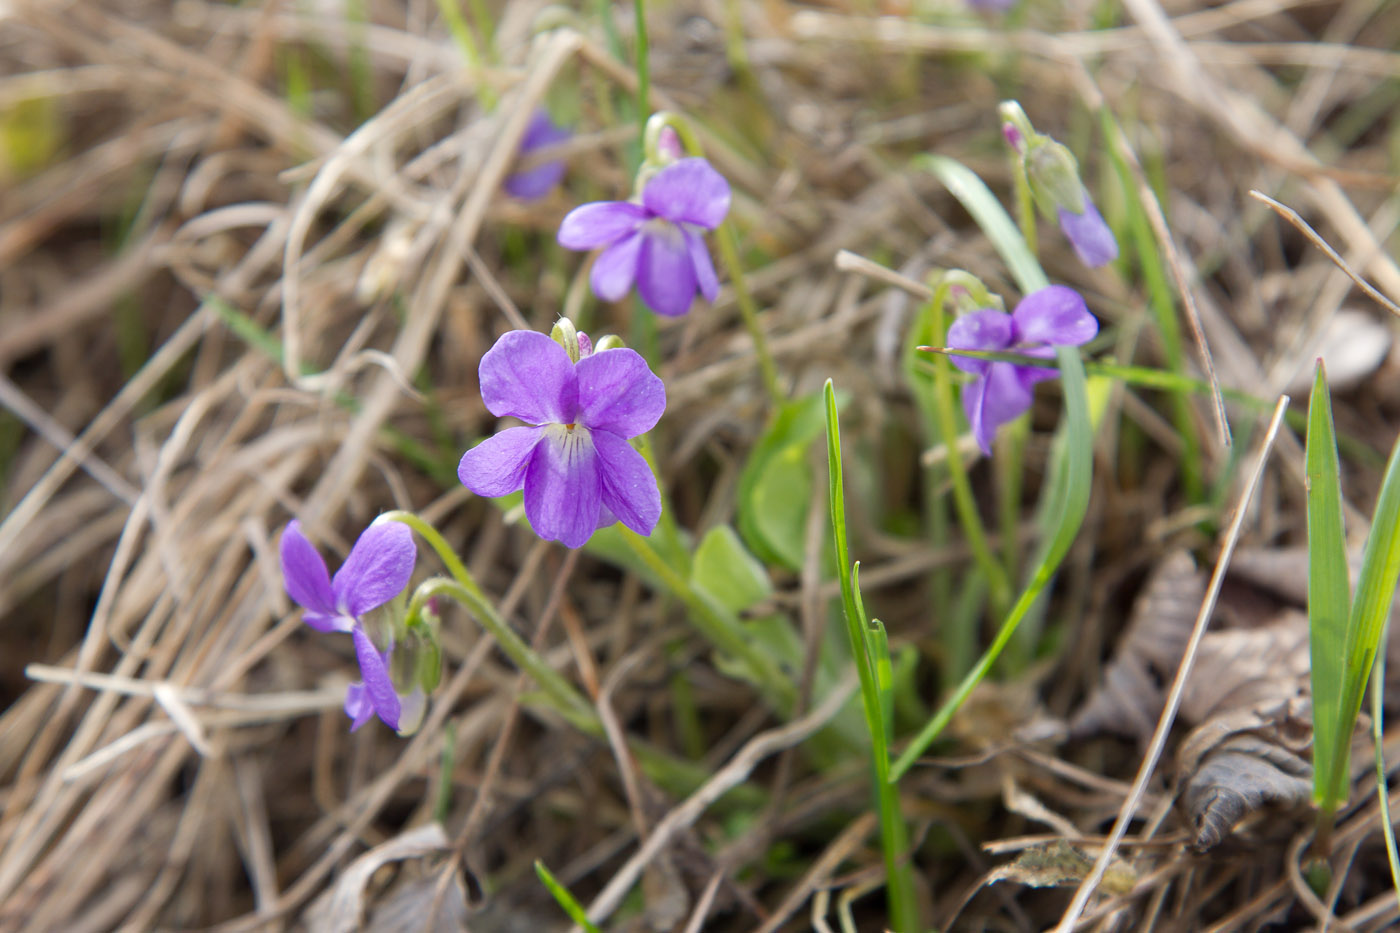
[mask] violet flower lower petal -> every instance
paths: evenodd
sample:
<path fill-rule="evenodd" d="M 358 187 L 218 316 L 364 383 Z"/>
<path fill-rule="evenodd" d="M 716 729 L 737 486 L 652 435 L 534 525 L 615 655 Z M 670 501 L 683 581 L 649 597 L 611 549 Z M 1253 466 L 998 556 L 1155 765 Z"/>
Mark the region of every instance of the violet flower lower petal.
<path fill-rule="evenodd" d="M 615 348 L 582 359 L 575 365 L 579 388 L 578 422 L 593 430 L 609 431 L 627 439 L 651 430 L 665 410 L 666 398 L 664 382 L 652 373 L 646 362 L 636 351 L 626 348 Z"/>
<path fill-rule="evenodd" d="M 1012 315 L 1015 326 L 1016 343 L 1079 346 L 1091 340 L 1098 332 L 1098 320 L 1089 312 L 1082 296 L 1074 289 L 1061 285 L 1050 285 L 1027 295 L 1018 305 Z"/>
<path fill-rule="evenodd" d="M 485 440 L 465 453 L 459 462 L 458 475 L 461 482 L 476 495 L 490 497 L 509 495 L 522 487 L 531 457 L 543 436 L 543 428 L 530 426 L 510 428 Z"/>
<path fill-rule="evenodd" d="M 386 603 L 405 589 L 411 577 L 416 557 L 416 551 L 411 532 L 406 525 L 395 521 L 373 522 L 359 537 L 345 561 L 332 580 L 332 589 L 336 597 L 336 605 L 356 617 Z"/>
<path fill-rule="evenodd" d="M 280 543 L 280 557 L 286 589 L 293 600 L 309 612 L 322 617 L 333 618 L 339 616 L 329 574 L 324 560 L 303 534 L 298 520 L 293 519 L 283 532 Z M 344 630 L 350 629 L 348 623 Z"/>
<path fill-rule="evenodd" d="M 632 287 L 637 275 L 638 257 L 646 238 L 641 232 L 635 232 L 622 238 L 603 251 L 594 262 L 590 276 L 590 284 L 596 296 L 605 301 L 617 301 L 624 297 Z"/>
<path fill-rule="evenodd" d="M 1011 346 L 1015 336 L 1013 318 L 1003 312 L 992 309 L 983 309 L 959 316 L 948 328 L 946 342 L 948 347 L 956 349 L 987 351 L 1002 351 Z M 954 366 L 963 371 L 981 375 L 986 373 L 991 361 L 952 354 L 950 358 Z"/>
<path fill-rule="evenodd" d="M 346 697 L 344 703 L 344 710 L 347 716 L 352 719 L 351 732 L 355 732 L 371 720 L 375 714 L 375 709 L 368 697 L 363 683 L 354 683 L 347 688 Z"/>
<path fill-rule="evenodd" d="M 357 657 L 362 673 L 365 693 L 379 718 L 396 731 L 399 727 L 400 704 L 388 671 L 388 654 L 381 655 L 362 628 L 356 627 L 352 634 Z"/>
<path fill-rule="evenodd" d="M 572 422 L 577 403 L 577 386 L 572 363 L 564 348 L 544 334 L 531 331 L 512 331 L 502 336 L 483 357 L 479 367 L 479 381 L 482 400 L 488 410 L 499 417 L 512 416 L 531 424 Z"/>
<path fill-rule="evenodd" d="M 991 444 L 997 430 L 1001 425 L 1018 417 L 1030 408 L 1032 401 L 1032 391 L 1020 382 L 1014 364 L 995 362 L 989 368 L 987 374 L 964 388 L 963 397 L 964 408 L 978 444 L 985 454 L 991 454 Z"/>
<path fill-rule="evenodd" d="M 637 229 L 648 217 L 648 212 L 641 206 L 626 201 L 608 201 L 584 204 L 570 211 L 562 221 L 557 236 L 558 243 L 568 249 L 587 250 L 611 244 Z"/>
<path fill-rule="evenodd" d="M 1070 242 L 1081 262 L 1091 268 L 1101 267 L 1117 258 L 1119 252 L 1116 239 L 1086 192 L 1084 198 L 1085 210 L 1081 213 L 1075 213 L 1063 207 L 1057 210 L 1058 223 L 1066 237 Z"/>
<path fill-rule="evenodd" d="M 682 231 L 695 273 L 700 291 L 707 301 L 713 302 L 719 294 L 719 281 L 708 249 L 702 237 L 693 230 L 683 229 Z"/>
<path fill-rule="evenodd" d="M 716 229 L 728 213 L 731 200 L 730 184 L 704 158 L 690 157 L 676 162 L 662 170 L 648 181 L 642 193 L 643 204 L 651 213 L 676 223 L 689 223 L 708 229 Z"/>
<path fill-rule="evenodd" d="M 596 448 L 586 429 L 571 429 L 563 425 L 549 425 L 531 460 L 524 482 L 524 502 L 526 515 L 535 531 L 543 538 L 560 541 L 569 548 L 581 547 L 596 530 L 601 497 Z"/>
<path fill-rule="evenodd" d="M 652 310 L 661 315 L 674 317 L 685 314 L 692 304 L 698 285 L 695 269 L 683 236 L 678 228 L 672 227 L 655 231 L 645 238 L 638 261 L 637 284 L 641 297 Z"/>
<path fill-rule="evenodd" d="M 658 486 L 654 475 L 646 459 L 623 438 L 608 431 L 594 431 L 593 437 L 600 465 L 602 505 L 627 527 L 642 535 L 649 535 L 659 521 L 662 505 Z"/>

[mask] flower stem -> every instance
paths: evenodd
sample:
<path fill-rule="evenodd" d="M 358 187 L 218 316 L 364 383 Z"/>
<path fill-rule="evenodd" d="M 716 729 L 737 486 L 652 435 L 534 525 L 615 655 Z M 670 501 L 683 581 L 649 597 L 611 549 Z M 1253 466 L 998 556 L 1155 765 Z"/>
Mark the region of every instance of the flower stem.
<path fill-rule="evenodd" d="M 758 318 L 757 306 L 747 286 L 738 246 L 738 239 L 731 222 L 726 219 L 715 232 L 722 261 L 729 276 L 738 306 L 752 340 L 766 390 L 774 406 L 780 406 L 786 399 L 780 383 L 775 362 Z M 694 130 L 685 119 L 672 112 L 659 111 L 646 121 L 643 134 L 646 159 L 655 159 L 660 132 L 668 125 L 676 132 L 686 153 L 703 157 L 704 153 Z"/>
<path fill-rule="evenodd" d="M 650 84 L 649 79 L 649 45 L 646 18 L 645 0 L 634 0 L 636 27 L 637 116 L 639 131 L 644 139 L 650 112 L 649 99 Z"/>
<path fill-rule="evenodd" d="M 453 549 L 430 523 L 413 513 L 402 510 L 395 510 L 381 514 L 377 520 L 389 520 L 401 522 L 417 532 L 437 554 L 453 578 L 465 589 L 481 601 L 486 601 L 486 596 Z"/>
<path fill-rule="evenodd" d="M 731 224 L 727 219 L 717 229 L 717 238 L 722 260 L 726 267 L 740 311 L 753 342 L 765 388 L 774 407 L 780 406 L 786 399 L 781 388 L 775 363 L 759 320 L 757 307 L 747 286 L 738 250 L 737 237 Z"/>
<path fill-rule="evenodd" d="M 978 566 L 986 578 L 993 614 L 999 617 L 1005 614 L 1010 599 L 1010 586 L 1004 570 L 992 552 L 972 492 L 965 467 L 957 448 L 958 429 L 953 403 L 950 364 L 947 359 L 940 356 L 934 360 L 936 410 L 939 432 L 948 451 L 947 464 L 956 511 Z M 948 285 L 944 283 L 939 285 L 932 300 L 931 314 L 934 333 L 945 335 L 944 310 L 948 296 Z"/>
<path fill-rule="evenodd" d="M 589 702 L 518 636 L 487 599 L 456 580 L 438 577 L 427 580 L 417 588 L 410 603 L 409 616 L 420 609 L 426 600 L 437 595 L 447 596 L 457 601 L 476 619 L 520 669 L 533 677 L 544 693 L 551 698 L 561 714 L 578 729 L 592 735 L 603 735 L 602 723 Z"/>

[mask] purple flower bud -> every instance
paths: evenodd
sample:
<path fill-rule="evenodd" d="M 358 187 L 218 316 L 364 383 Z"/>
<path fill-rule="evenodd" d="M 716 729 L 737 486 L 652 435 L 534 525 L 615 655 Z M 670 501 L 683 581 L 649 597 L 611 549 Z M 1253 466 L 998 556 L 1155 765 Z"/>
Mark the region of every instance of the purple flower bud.
<path fill-rule="evenodd" d="M 458 471 L 461 482 L 479 496 L 503 496 L 524 488 L 525 514 L 538 535 L 576 549 L 586 543 L 595 530 L 618 521 L 640 534 L 649 535 L 660 518 L 661 502 L 656 480 L 644 457 L 627 442 L 655 426 L 665 408 L 665 387 L 636 352 L 625 348 L 597 350 L 574 361 L 558 343 L 541 333 L 515 330 L 502 336 L 482 359 L 479 369 L 480 391 L 487 409 L 499 417 L 517 417 L 528 426 L 507 428 L 463 454 Z"/>
<path fill-rule="evenodd" d="M 549 161 L 526 170 L 510 175 L 505 180 L 503 186 L 506 192 L 515 197 L 527 200 L 535 200 L 544 196 L 562 179 L 566 164 L 562 161 Z M 535 112 L 521 139 L 518 156 L 524 157 L 535 151 L 567 140 L 571 135 L 569 130 L 554 123 L 547 112 L 541 108 Z"/>
<path fill-rule="evenodd" d="M 678 316 L 688 312 L 697 290 L 710 302 L 718 295 L 719 284 L 702 232 L 717 228 L 728 212 L 732 193 L 726 180 L 702 158 L 694 157 L 681 160 L 661 170 L 644 185 L 639 204 L 630 201 L 594 202 L 577 207 L 563 219 L 557 241 L 566 248 L 578 250 L 604 249 L 593 265 L 590 281 L 594 293 L 604 301 L 619 301 L 635 283 L 642 298 L 653 311 L 666 316 Z"/>
<path fill-rule="evenodd" d="M 1066 286 L 1052 285 L 1027 295 L 1011 314 L 991 309 L 979 310 L 959 317 L 948 329 L 947 344 L 952 349 L 1009 352 L 1052 359 L 1054 346 L 1079 346 L 1091 340 L 1098 332 L 1098 323 L 1079 294 Z M 1031 407 L 1033 384 L 1057 375 L 1052 368 L 952 356 L 954 366 L 976 377 L 961 390 L 964 409 L 980 449 L 990 455 L 991 443 L 999 426 L 1016 418 Z"/>
<path fill-rule="evenodd" d="M 1081 213 L 1075 213 L 1063 207 L 1057 209 L 1059 226 L 1073 247 L 1080 260 L 1088 267 L 1095 268 L 1105 265 L 1118 257 L 1118 247 L 1115 237 L 1086 192 L 1083 197 L 1085 210 Z"/>

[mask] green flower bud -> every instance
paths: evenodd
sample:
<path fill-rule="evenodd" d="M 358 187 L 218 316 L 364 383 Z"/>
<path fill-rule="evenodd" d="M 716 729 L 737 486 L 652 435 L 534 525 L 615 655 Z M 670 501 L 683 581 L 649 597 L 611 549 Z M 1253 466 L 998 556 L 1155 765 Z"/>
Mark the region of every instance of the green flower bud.
<path fill-rule="evenodd" d="M 577 329 L 569 318 L 561 317 L 555 324 L 550 334 L 551 338 L 565 350 L 572 362 L 577 363 L 580 358 L 580 348 Z"/>
<path fill-rule="evenodd" d="M 1084 188 L 1079 176 L 1077 161 L 1067 147 L 1046 137 L 1031 143 L 1025 157 L 1026 170 L 1032 193 L 1038 204 L 1051 218 L 1062 208 L 1077 214 L 1084 212 Z"/>
<path fill-rule="evenodd" d="M 619 348 L 625 348 L 626 344 L 619 336 L 609 334 L 599 339 L 594 345 L 594 351 L 595 353 L 610 349 Z"/>

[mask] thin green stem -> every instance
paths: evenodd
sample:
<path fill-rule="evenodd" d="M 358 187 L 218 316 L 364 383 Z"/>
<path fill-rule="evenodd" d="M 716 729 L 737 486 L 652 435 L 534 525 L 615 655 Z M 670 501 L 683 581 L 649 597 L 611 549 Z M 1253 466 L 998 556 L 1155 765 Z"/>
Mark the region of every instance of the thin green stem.
<path fill-rule="evenodd" d="M 1011 161 L 1016 201 L 1018 225 L 1028 251 L 1033 254 L 1037 253 L 1037 223 L 1034 202 L 1024 165 L 1019 155 L 1013 152 Z"/>
<path fill-rule="evenodd" d="M 420 611 L 427 600 L 435 596 L 445 596 L 456 600 L 475 618 L 520 669 L 531 676 L 564 716 L 577 728 L 590 735 L 600 736 L 604 734 L 601 722 L 590 703 L 519 636 L 499 614 L 490 602 L 455 580 L 438 577 L 427 580 L 416 589 L 409 606 L 408 617 Z"/>
<path fill-rule="evenodd" d="M 404 510 L 395 510 L 381 514 L 378 520 L 391 520 L 403 523 L 419 534 L 437 554 L 453 578 L 480 601 L 488 601 L 486 596 L 451 546 L 431 524 L 415 514 Z"/>
<path fill-rule="evenodd" d="M 742 317 L 752 339 L 765 388 L 773 405 L 780 406 L 786 399 L 781 388 L 775 363 L 758 317 L 758 309 L 747 286 L 738 249 L 738 241 L 731 222 L 726 219 L 716 232 L 722 261 L 726 267 Z"/>
<path fill-rule="evenodd" d="M 737 235 L 731 221 L 725 219 L 716 232 L 722 262 L 725 267 L 746 327 L 752 339 L 765 388 L 774 407 L 780 406 L 787 399 L 781 388 L 776 365 L 758 317 L 758 308 L 748 288 L 740 256 Z M 655 153 L 662 128 L 669 126 L 675 131 L 685 151 L 692 155 L 703 157 L 704 153 L 697 136 L 689 122 L 673 112 L 662 111 L 652 115 L 646 122 L 643 130 L 644 148 L 649 159 Z"/>
<path fill-rule="evenodd" d="M 939 432 L 947 451 L 946 463 L 952 488 L 955 508 L 978 567 L 987 579 L 989 597 L 994 615 L 1003 616 L 1010 599 L 1010 586 L 1004 570 L 992 551 L 975 502 L 965 466 L 957 449 L 958 428 L 954 407 L 950 363 L 940 354 L 934 361 L 934 391 Z M 931 301 L 930 312 L 934 333 L 945 334 L 944 309 L 948 296 L 948 286 L 939 285 Z"/>
<path fill-rule="evenodd" d="M 636 27 L 637 116 L 639 131 L 645 138 L 650 111 L 649 98 L 650 85 L 649 76 L 649 46 L 646 17 L 646 7 L 645 0 L 634 0 Z"/>

